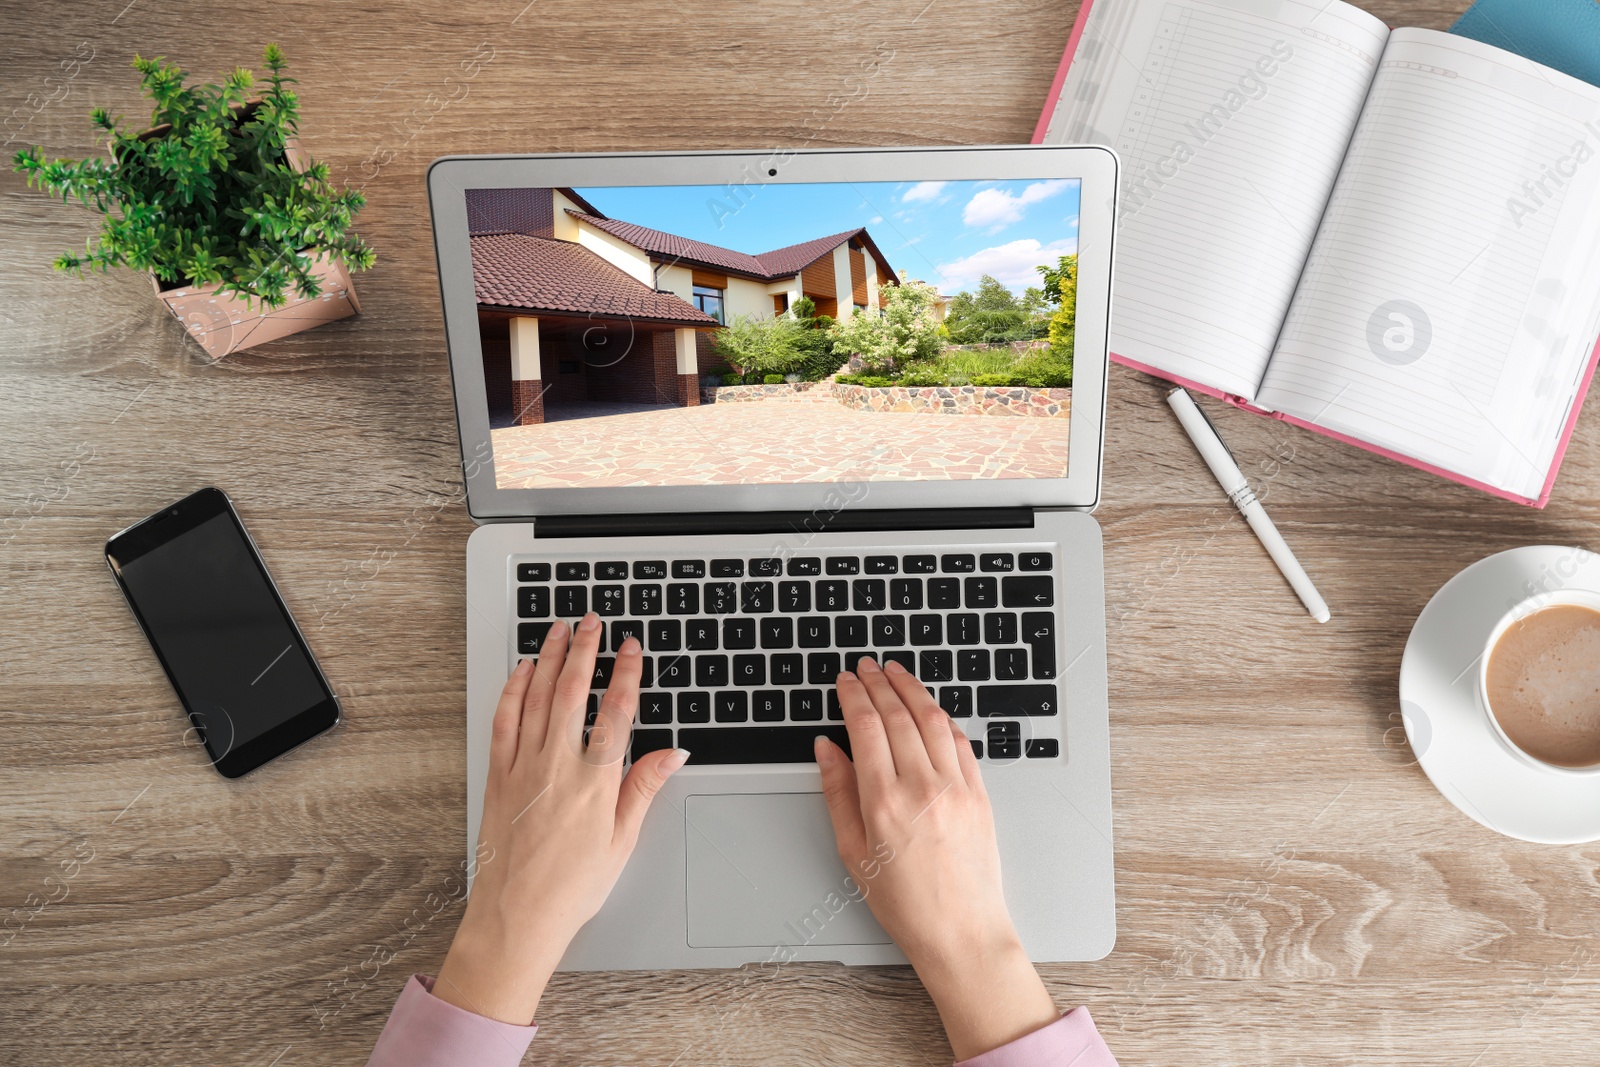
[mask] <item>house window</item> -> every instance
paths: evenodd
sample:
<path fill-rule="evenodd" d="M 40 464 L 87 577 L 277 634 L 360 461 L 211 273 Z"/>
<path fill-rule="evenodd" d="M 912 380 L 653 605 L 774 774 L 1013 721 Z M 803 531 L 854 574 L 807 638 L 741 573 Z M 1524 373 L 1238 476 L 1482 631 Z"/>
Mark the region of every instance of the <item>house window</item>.
<path fill-rule="evenodd" d="M 694 307 L 715 319 L 720 323 L 724 323 L 724 290 L 696 284 L 692 289 Z"/>

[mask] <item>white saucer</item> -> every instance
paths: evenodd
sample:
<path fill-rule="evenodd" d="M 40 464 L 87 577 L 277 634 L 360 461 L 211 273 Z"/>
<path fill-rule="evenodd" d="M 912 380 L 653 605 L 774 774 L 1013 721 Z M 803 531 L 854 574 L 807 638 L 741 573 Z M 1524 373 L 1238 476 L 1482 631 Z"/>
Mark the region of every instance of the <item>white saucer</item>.
<path fill-rule="evenodd" d="M 1499 553 L 1469 566 L 1444 585 L 1422 611 L 1407 642 L 1400 670 L 1399 689 L 1404 728 L 1415 756 L 1433 783 L 1452 804 L 1482 825 L 1510 837 L 1538 843 L 1569 844 L 1600 840 L 1600 776 L 1569 776 L 1532 767 L 1514 755 L 1489 724 L 1477 690 L 1477 659 L 1495 624 L 1507 610 L 1532 595 L 1565 587 L 1600 592 L 1600 556 L 1585 549 L 1556 546 L 1530 546 Z"/>

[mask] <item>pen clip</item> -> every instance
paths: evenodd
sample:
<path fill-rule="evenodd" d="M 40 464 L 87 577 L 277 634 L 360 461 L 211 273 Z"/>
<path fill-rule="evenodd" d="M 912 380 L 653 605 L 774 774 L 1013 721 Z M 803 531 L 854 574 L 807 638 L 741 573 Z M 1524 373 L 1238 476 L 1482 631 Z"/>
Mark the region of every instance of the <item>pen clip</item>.
<path fill-rule="evenodd" d="M 1214 424 L 1201 406 L 1196 403 L 1194 406 L 1208 426 L 1211 430 L 1217 441 L 1228 455 L 1230 460 L 1237 466 L 1237 461 L 1226 442 L 1221 436 Z"/>

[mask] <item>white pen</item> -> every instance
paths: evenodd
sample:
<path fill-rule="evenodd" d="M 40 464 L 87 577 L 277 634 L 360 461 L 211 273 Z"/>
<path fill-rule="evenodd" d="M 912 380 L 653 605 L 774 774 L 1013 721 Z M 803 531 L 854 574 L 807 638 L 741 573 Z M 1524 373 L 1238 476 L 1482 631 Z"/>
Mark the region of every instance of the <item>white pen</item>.
<path fill-rule="evenodd" d="M 1313 618 L 1319 622 L 1327 622 L 1331 616 L 1328 607 L 1293 553 L 1259 503 L 1252 489 L 1210 421 L 1184 389 L 1176 387 L 1166 397 L 1184 429 L 1225 492 L 1244 517 Z"/>

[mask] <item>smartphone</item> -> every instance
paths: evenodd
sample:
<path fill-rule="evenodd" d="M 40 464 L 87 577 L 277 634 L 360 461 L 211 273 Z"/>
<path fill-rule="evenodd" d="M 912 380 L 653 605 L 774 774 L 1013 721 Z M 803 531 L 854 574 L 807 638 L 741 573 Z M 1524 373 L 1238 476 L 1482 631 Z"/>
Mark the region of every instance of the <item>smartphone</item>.
<path fill-rule="evenodd" d="M 213 766 L 225 777 L 236 779 L 339 723 L 340 707 L 227 495 L 217 488 L 204 488 L 109 538 L 105 550 L 110 570 L 162 666 Z"/>

